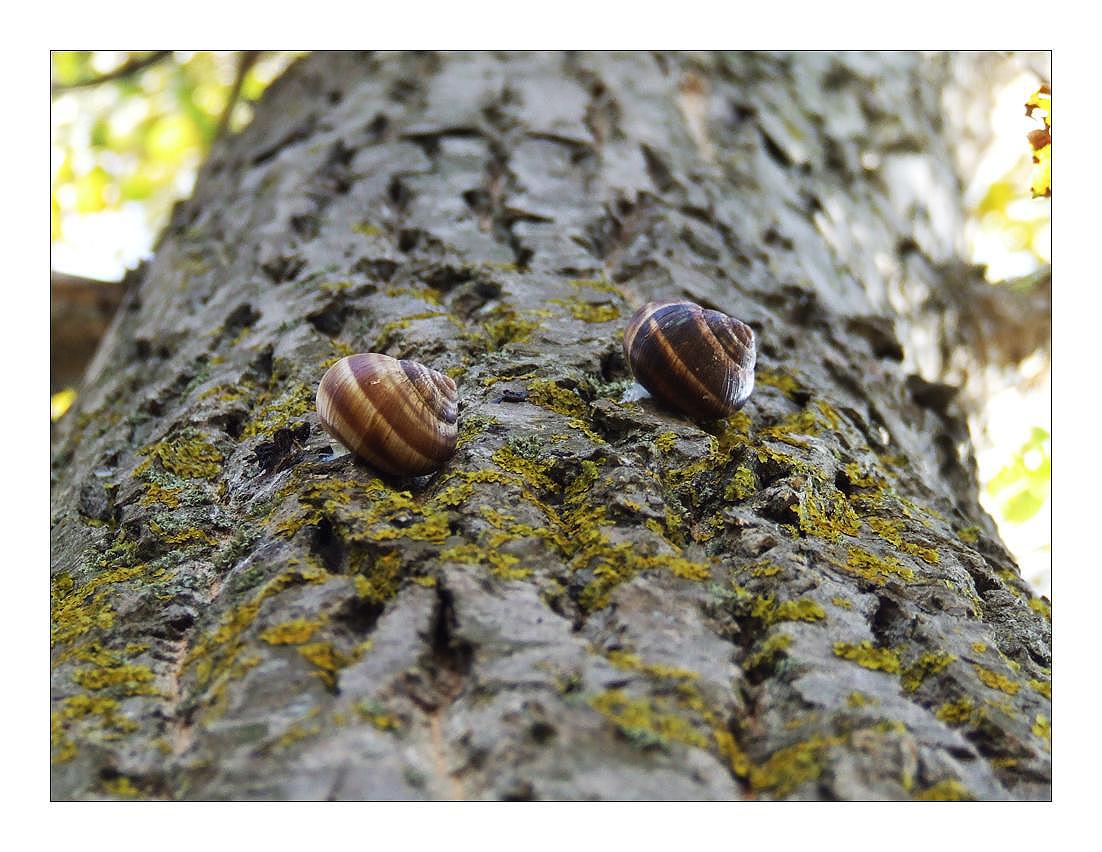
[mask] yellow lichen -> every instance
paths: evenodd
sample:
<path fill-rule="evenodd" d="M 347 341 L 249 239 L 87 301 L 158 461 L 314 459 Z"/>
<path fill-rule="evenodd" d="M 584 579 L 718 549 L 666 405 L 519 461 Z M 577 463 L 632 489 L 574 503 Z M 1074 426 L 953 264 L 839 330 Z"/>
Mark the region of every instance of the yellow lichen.
<path fill-rule="evenodd" d="M 273 645 L 300 644 L 308 641 L 314 633 L 323 623 L 319 620 L 311 620 L 299 618 L 278 624 L 262 632 L 259 638 L 263 641 Z"/>
<path fill-rule="evenodd" d="M 991 688 L 997 689 L 1009 695 L 1015 695 L 1020 689 L 1020 685 L 1006 676 L 974 663 L 973 667 L 982 682 L 986 685 Z"/>
<path fill-rule="evenodd" d="M 975 801 L 974 797 L 958 779 L 946 779 L 915 794 L 914 799 L 924 801 Z"/>
<path fill-rule="evenodd" d="M 937 674 L 958 658 L 954 655 L 943 651 L 930 651 L 924 653 L 913 663 L 904 670 L 901 679 L 902 686 L 909 692 L 914 692 L 919 688 L 926 677 Z"/>
<path fill-rule="evenodd" d="M 896 673 L 900 671 L 901 665 L 898 655 L 891 649 L 875 646 L 872 642 L 865 640 L 858 644 L 842 642 L 835 642 L 833 646 L 834 655 L 853 662 L 863 667 L 874 670 L 880 670 L 890 673 Z"/>

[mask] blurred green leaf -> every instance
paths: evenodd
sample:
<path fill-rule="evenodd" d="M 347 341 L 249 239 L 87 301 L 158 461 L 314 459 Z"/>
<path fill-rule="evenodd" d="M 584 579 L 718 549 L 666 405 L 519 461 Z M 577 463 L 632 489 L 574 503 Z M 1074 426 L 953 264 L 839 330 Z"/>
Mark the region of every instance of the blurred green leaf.
<path fill-rule="evenodd" d="M 193 122 L 189 116 L 177 113 L 164 115 L 158 119 L 147 135 L 145 141 L 146 152 L 148 156 L 171 163 L 180 163 L 199 146 L 200 136 Z"/>
<path fill-rule="evenodd" d="M 89 142 L 92 147 L 99 148 L 108 147 L 110 138 L 110 130 L 108 122 L 105 116 L 99 116 L 91 128 L 90 138 Z"/>
<path fill-rule="evenodd" d="M 1008 500 L 1003 508 L 1003 517 L 1011 523 L 1020 524 L 1032 518 L 1044 504 L 1045 499 L 1031 491 L 1021 491 Z"/>
<path fill-rule="evenodd" d="M 71 85 L 92 76 L 91 65 L 91 51 L 56 51 L 51 54 L 53 82 L 60 85 Z"/>
<path fill-rule="evenodd" d="M 1001 513 L 1004 519 L 1012 523 L 1022 523 L 1033 517 L 1049 500 L 1051 484 L 1050 434 L 1040 427 L 1034 427 L 1027 440 L 1004 468 L 999 471 L 987 484 L 986 491 L 993 496 L 1001 495 Z"/>
<path fill-rule="evenodd" d="M 75 208 L 77 212 L 85 213 L 101 211 L 107 207 L 107 188 L 111 182 L 109 174 L 101 166 L 97 166 L 78 178 L 75 183 L 76 191 L 76 201 Z"/>

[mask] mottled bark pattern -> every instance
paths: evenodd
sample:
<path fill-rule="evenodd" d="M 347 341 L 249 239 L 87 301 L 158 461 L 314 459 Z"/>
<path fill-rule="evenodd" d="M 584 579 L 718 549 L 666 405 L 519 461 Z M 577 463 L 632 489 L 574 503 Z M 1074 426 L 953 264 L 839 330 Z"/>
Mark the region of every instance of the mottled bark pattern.
<path fill-rule="evenodd" d="M 216 149 L 117 317 L 55 442 L 52 472 L 53 796 L 75 798 L 1030 798 L 1049 796 L 1049 604 L 1032 597 L 976 500 L 975 467 L 951 389 L 911 374 L 910 314 L 957 252 L 959 187 L 946 152 L 938 100 L 948 62 L 914 55 L 467 55 L 313 55 L 267 93 L 250 128 Z M 327 366 L 353 351 L 379 351 L 448 372 L 460 386 L 460 449 L 442 471 L 420 480 L 382 480 L 325 434 L 313 411 L 313 394 Z M 630 382 L 620 342 L 629 315 L 650 299 L 684 297 L 746 320 L 759 338 L 758 388 L 742 412 L 704 428 L 648 402 L 620 401 Z"/>

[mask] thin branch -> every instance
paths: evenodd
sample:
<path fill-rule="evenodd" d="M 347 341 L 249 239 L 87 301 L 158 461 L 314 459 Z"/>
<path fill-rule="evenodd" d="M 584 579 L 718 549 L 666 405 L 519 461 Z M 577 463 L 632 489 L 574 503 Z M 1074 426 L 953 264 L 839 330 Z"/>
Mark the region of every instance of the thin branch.
<path fill-rule="evenodd" d="M 259 58 L 261 51 L 242 51 L 239 57 L 235 78 L 225 104 L 215 136 L 215 141 L 221 139 L 228 130 L 233 111 L 239 97 L 247 73 Z"/>
<path fill-rule="evenodd" d="M 97 86 L 103 83 L 132 76 L 172 55 L 173 51 L 169 50 L 163 51 L 155 51 L 147 57 L 130 60 L 114 70 L 101 75 L 72 83 L 63 84 L 55 83 L 51 84 L 51 95 L 75 89 Z"/>

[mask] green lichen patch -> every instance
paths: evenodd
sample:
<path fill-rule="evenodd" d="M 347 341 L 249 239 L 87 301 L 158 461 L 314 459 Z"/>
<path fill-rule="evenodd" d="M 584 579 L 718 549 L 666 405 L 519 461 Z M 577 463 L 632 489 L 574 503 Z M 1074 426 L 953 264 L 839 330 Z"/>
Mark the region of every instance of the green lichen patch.
<path fill-rule="evenodd" d="M 138 724 L 121 712 L 119 702 L 112 697 L 77 694 L 62 701 L 58 709 L 51 713 L 51 763 L 69 762 L 77 753 L 79 740 L 90 740 L 107 739 L 137 730 Z"/>
<path fill-rule="evenodd" d="M 711 578 L 710 565 L 693 561 L 680 556 L 668 554 L 643 555 L 637 552 L 637 546 L 631 543 L 611 544 L 603 533 L 588 531 L 578 552 L 571 562 L 575 571 L 584 566 L 593 571 L 595 579 L 583 588 L 579 597 L 579 603 L 589 611 L 600 609 L 608 605 L 612 590 L 621 583 L 644 571 L 659 569 L 666 570 L 679 578 L 701 582 Z"/>
<path fill-rule="evenodd" d="M 620 318 L 621 314 L 620 309 L 615 305 L 607 303 L 594 303 L 574 297 L 563 299 L 549 299 L 550 303 L 558 304 L 566 308 L 574 319 L 580 320 L 589 323 L 606 323 Z"/>
<path fill-rule="evenodd" d="M 759 439 L 777 441 L 795 447 L 803 449 L 807 447 L 809 443 L 804 438 L 817 436 L 821 434 L 825 428 L 829 428 L 829 423 L 825 423 L 816 413 L 808 409 L 804 409 L 785 418 L 780 422 L 761 429 L 758 433 Z"/>
<path fill-rule="evenodd" d="M 1031 731 L 1034 735 L 1043 739 L 1045 743 L 1046 749 L 1051 750 L 1051 724 L 1048 718 L 1042 713 L 1036 713 Z"/>
<path fill-rule="evenodd" d="M 670 453 L 674 448 L 678 439 L 677 433 L 671 431 L 667 431 L 660 434 L 654 439 L 653 443 L 656 449 L 663 453 Z"/>
<path fill-rule="evenodd" d="M 801 494 L 799 503 L 791 508 L 798 514 L 800 530 L 807 535 L 825 538 L 830 541 L 836 541 L 843 535 L 854 536 L 858 531 L 860 522 L 848 500 L 837 488 L 814 476 L 809 476 L 807 487 Z"/>
<path fill-rule="evenodd" d="M 847 697 L 847 706 L 854 709 L 862 709 L 869 706 L 880 704 L 879 700 L 859 691 L 852 691 Z"/>
<path fill-rule="evenodd" d="M 1052 696 L 1051 683 L 1048 681 L 1036 679 L 1031 679 L 1026 682 L 1034 691 L 1048 699 L 1051 700 Z"/>
<path fill-rule="evenodd" d="M 538 379 L 528 383 L 527 388 L 530 401 L 534 404 L 570 418 L 584 418 L 588 413 L 588 406 L 574 391 L 561 387 L 554 381 Z"/>
<path fill-rule="evenodd" d="M 884 671 L 888 673 L 898 673 L 902 665 L 896 652 L 890 649 L 876 646 L 871 641 L 865 640 L 858 644 L 842 642 L 834 642 L 833 651 L 836 656 L 848 660 L 868 669 Z"/>
<path fill-rule="evenodd" d="M 792 644 L 793 638 L 789 635 L 781 633 L 774 633 L 760 643 L 757 650 L 743 661 L 743 668 L 748 673 L 761 669 L 772 668 Z"/>
<path fill-rule="evenodd" d="M 385 229 L 368 221 L 362 221 L 352 225 L 353 231 L 369 238 L 381 237 L 385 235 Z"/>
<path fill-rule="evenodd" d="M 750 611 L 751 617 L 760 619 L 766 626 L 781 622 L 794 621 L 813 622 L 823 620 L 825 616 L 825 611 L 819 603 L 806 598 L 776 602 L 773 595 L 767 596 L 755 596 L 752 600 Z"/>
<path fill-rule="evenodd" d="M 354 587 L 358 598 L 376 604 L 383 604 L 395 596 L 399 590 L 404 573 L 400 554 L 396 551 L 376 554 L 370 551 L 354 549 L 349 558 L 349 569 L 353 574 Z"/>
<path fill-rule="evenodd" d="M 92 575 L 84 583 L 77 583 L 69 573 L 60 573 L 51 579 L 51 647 L 70 646 L 76 639 L 93 630 L 107 631 L 115 624 L 115 611 L 112 605 L 113 587 L 117 585 L 154 585 L 171 578 L 171 574 L 165 567 L 136 562 L 137 541 L 130 538 L 125 531 L 120 531 L 112 544 L 95 562 Z M 62 653 L 54 662 L 59 662 L 67 657 Z"/>
<path fill-rule="evenodd" d="M 155 676 L 147 666 L 122 664 L 116 664 L 107 666 L 99 666 L 77 670 L 73 675 L 73 680 L 86 689 L 93 691 L 109 690 L 121 697 L 140 695 L 154 696 L 161 694 L 153 686 Z"/>
<path fill-rule="evenodd" d="M 356 709 L 361 719 L 369 723 L 379 730 L 383 731 L 394 732 L 401 730 L 403 723 L 399 717 L 387 712 L 383 706 L 370 699 L 363 699 L 356 705 Z"/>
<path fill-rule="evenodd" d="M 531 569 L 519 567 L 520 560 L 517 556 L 472 543 L 467 543 L 447 548 L 441 551 L 438 557 L 441 562 L 446 563 L 450 562 L 486 566 L 494 576 L 506 580 L 518 580 L 527 578 L 531 573 Z"/>
<path fill-rule="evenodd" d="M 878 493 L 889 487 L 887 481 L 875 471 L 865 471 L 857 461 L 851 461 L 844 466 L 843 470 L 848 481 L 853 487 L 858 488 L 872 489 Z"/>
<path fill-rule="evenodd" d="M 211 686 L 210 692 L 216 708 L 220 705 L 226 683 L 237 679 L 260 661 L 259 657 L 242 655 L 247 643 L 246 634 L 257 618 L 264 602 L 296 584 L 320 582 L 330 576 L 321 566 L 292 559 L 287 562 L 287 569 L 268 581 L 246 601 L 224 614 L 214 630 L 199 637 L 185 659 L 185 667 L 193 667 L 199 687 Z"/>
<path fill-rule="evenodd" d="M 593 443 L 603 445 L 607 443 L 604 438 L 595 432 L 582 420 L 578 418 L 573 418 L 568 421 L 569 427 L 581 433 Z"/>
<path fill-rule="evenodd" d="M 462 447 L 491 427 L 499 423 L 495 418 L 483 415 L 472 415 L 462 419 L 459 425 L 457 440 L 457 448 Z"/>
<path fill-rule="evenodd" d="M 665 745 L 675 742 L 698 748 L 708 748 L 709 740 L 682 716 L 669 710 L 669 702 L 660 698 L 633 698 L 621 690 L 609 690 L 589 699 L 590 706 L 614 724 L 630 740 L 642 746 Z"/>
<path fill-rule="evenodd" d="M 307 642 L 312 636 L 323 624 L 321 620 L 297 618 L 273 626 L 261 633 L 259 638 L 266 643 L 274 645 L 301 644 Z"/>
<path fill-rule="evenodd" d="M 554 492 L 558 490 L 557 484 L 546 475 L 554 465 L 550 462 L 541 462 L 531 459 L 532 453 L 525 454 L 522 448 L 514 442 L 498 449 L 492 456 L 494 463 L 504 470 L 519 476 L 536 488 L 545 491 Z"/>
<path fill-rule="evenodd" d="M 858 546 L 853 546 L 848 549 L 847 560 L 843 563 L 833 562 L 840 568 L 847 573 L 861 578 L 879 586 L 884 586 L 891 578 L 898 578 L 907 582 L 912 582 L 915 578 L 914 572 L 909 568 L 902 565 L 892 557 L 879 557 Z"/>
<path fill-rule="evenodd" d="M 778 372 L 762 368 L 758 368 L 755 372 L 755 384 L 778 389 L 787 397 L 791 398 L 802 389 L 800 384 L 791 374 Z"/>
<path fill-rule="evenodd" d="M 942 651 L 929 651 L 920 655 L 918 659 L 904 670 L 901 679 L 902 686 L 909 692 L 914 692 L 919 688 L 926 677 L 936 675 L 957 659 L 955 655 Z"/>
<path fill-rule="evenodd" d="M 831 748 L 844 742 L 844 737 L 816 735 L 804 741 L 776 751 L 762 764 L 751 769 L 749 775 L 750 784 L 755 790 L 768 792 L 778 797 L 787 796 L 803 785 L 818 780 L 824 768 L 826 755 Z"/>
<path fill-rule="evenodd" d="M 146 506 L 158 504 L 171 508 L 177 508 L 180 504 L 181 489 L 166 486 L 156 482 L 150 482 L 139 501 L 139 505 Z"/>
<path fill-rule="evenodd" d="M 937 564 L 940 560 L 940 555 L 936 549 L 924 546 L 904 539 L 902 535 L 903 524 L 898 520 L 880 517 L 869 517 L 864 520 L 882 539 L 903 552 L 920 558 L 929 564 Z"/>
<path fill-rule="evenodd" d="M 700 678 L 698 673 L 688 669 L 644 662 L 638 655 L 619 650 L 608 653 L 608 660 L 619 668 L 642 673 L 654 678 L 664 680 L 683 680 L 694 681 Z"/>
<path fill-rule="evenodd" d="M 335 527 L 346 544 L 375 544 L 403 539 L 413 541 L 443 542 L 450 534 L 448 513 L 418 501 L 407 491 L 398 491 L 385 484 L 381 479 L 373 477 L 367 480 L 329 478 L 289 484 L 287 495 L 295 493 L 302 510 L 276 524 L 276 534 L 289 539 L 305 527 L 314 527 L 326 519 Z"/>
<path fill-rule="evenodd" d="M 954 726 L 958 726 L 970 723 L 973 719 L 976 712 L 976 703 L 970 696 L 963 696 L 962 698 L 942 704 L 938 709 L 935 714 L 938 719 Z"/>
<path fill-rule="evenodd" d="M 241 434 L 242 439 L 247 439 L 257 436 L 270 436 L 278 430 L 300 422 L 305 414 L 313 410 L 316 388 L 303 382 L 291 382 L 283 386 L 271 387 L 258 398 L 255 413 L 245 425 Z"/>
<path fill-rule="evenodd" d="M 504 308 L 495 312 L 494 316 L 483 323 L 482 328 L 490 350 L 499 350 L 511 343 L 518 343 L 527 341 L 533 331 L 540 327 L 541 323 L 538 318 L 532 318 L 532 312 L 518 313 L 512 309 Z"/>
<path fill-rule="evenodd" d="M 980 527 L 975 525 L 971 525 L 959 529 L 957 532 L 958 538 L 964 543 L 970 545 L 977 542 L 982 531 Z"/>
<path fill-rule="evenodd" d="M 130 778 L 124 775 L 121 775 L 112 779 L 104 780 L 101 784 L 102 791 L 107 795 L 119 799 L 138 799 L 144 797 L 142 791 L 134 784 Z"/>
<path fill-rule="evenodd" d="M 1016 695 L 1020 689 L 1020 684 L 1009 678 L 1003 675 L 977 664 L 972 665 L 981 681 L 988 687 L 1001 691 L 1009 695 Z"/>
<path fill-rule="evenodd" d="M 728 501 L 744 501 L 757 491 L 757 481 L 753 471 L 744 465 L 739 465 L 724 490 L 724 499 Z"/>
<path fill-rule="evenodd" d="M 1047 599 L 1039 597 L 1032 597 L 1028 603 L 1029 607 L 1043 616 L 1051 622 L 1051 605 Z"/>
<path fill-rule="evenodd" d="M 440 291 L 430 286 L 426 286 L 417 288 L 392 286 L 387 288 L 384 292 L 386 296 L 393 298 L 401 297 L 405 296 L 421 300 L 433 305 L 438 306 L 442 305 L 442 295 Z"/>
<path fill-rule="evenodd" d="M 193 546 L 208 547 L 217 546 L 218 540 L 204 530 L 170 516 L 160 516 L 149 522 L 149 529 L 161 542 L 168 546 L 181 548 Z"/>
<path fill-rule="evenodd" d="M 274 752 L 284 751 L 298 743 L 320 734 L 322 730 L 322 722 L 318 718 L 322 708 L 314 707 L 300 718 L 289 724 L 274 742 L 271 747 Z"/>
<path fill-rule="evenodd" d="M 324 682 L 330 688 L 335 686 L 337 677 L 340 671 L 358 660 L 366 650 L 370 649 L 370 642 L 364 643 L 354 649 L 352 653 L 346 653 L 337 648 L 331 642 L 316 642 L 300 645 L 296 649 L 301 656 L 315 666 L 316 670 L 314 674 Z"/>
<path fill-rule="evenodd" d="M 848 599 L 836 595 L 831 598 L 831 603 L 835 606 L 845 609 L 850 610 L 853 608 L 853 603 Z"/>
<path fill-rule="evenodd" d="M 913 798 L 922 801 L 976 801 L 973 795 L 958 779 L 946 779 L 916 793 Z"/>
<path fill-rule="evenodd" d="M 626 301 L 623 292 L 615 285 L 607 279 L 603 278 L 599 279 L 573 279 L 568 282 L 569 286 L 578 289 L 589 289 L 616 297 L 621 302 Z"/>
<path fill-rule="evenodd" d="M 139 454 L 147 459 L 138 465 L 133 472 L 134 478 L 141 478 L 156 463 L 165 470 L 180 477 L 213 480 L 221 474 L 224 457 L 217 447 L 195 429 L 189 427 L 176 437 L 163 439 L 140 450 Z"/>

